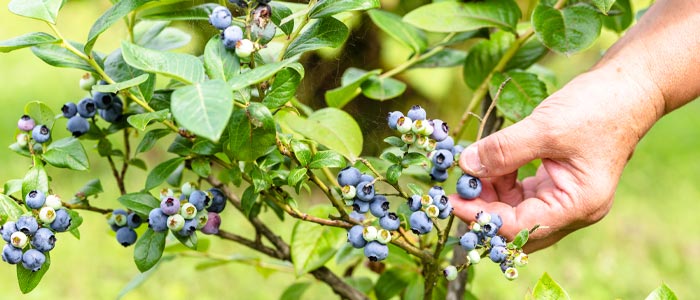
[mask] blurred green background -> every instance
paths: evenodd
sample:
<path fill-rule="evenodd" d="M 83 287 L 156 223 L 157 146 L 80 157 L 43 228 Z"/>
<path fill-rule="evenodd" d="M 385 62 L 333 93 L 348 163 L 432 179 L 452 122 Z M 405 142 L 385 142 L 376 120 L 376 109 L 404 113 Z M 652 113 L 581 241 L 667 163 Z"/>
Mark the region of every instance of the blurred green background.
<path fill-rule="evenodd" d="M 700 103 L 694 102 L 661 120 L 641 142 L 623 175 L 612 211 L 601 222 L 572 234 L 551 248 L 532 254 L 529 266 L 521 270 L 520 278 L 512 283 L 503 279 L 498 266 L 487 263 L 479 265 L 472 289 L 480 299 L 520 299 L 532 287 L 543 272 L 548 272 L 576 299 L 641 299 L 663 282 L 675 290 L 680 299 L 691 299 L 700 280 L 700 229 L 697 219 L 700 175 L 700 138 Z M 39 287 L 29 295 L 21 296 L 16 283 L 14 266 L 0 263 L 0 296 L 4 299 L 44 299 L 48 298 L 97 299 L 114 298 L 139 273 L 132 261 L 132 248 L 124 248 L 117 244 L 103 216 L 83 211 L 84 222 L 80 241 L 67 234 L 61 234 L 56 248 L 52 253 L 52 265 Z M 308 276 L 296 278 L 288 266 L 271 264 L 268 259 L 237 245 L 212 238 L 209 251 L 215 255 L 243 254 L 261 258 L 263 262 L 232 263 L 200 271 L 194 269 L 204 259 L 180 255 L 176 260 L 163 263 L 150 280 L 127 295 L 125 299 L 219 299 L 223 298 L 276 299 L 289 284 L 299 281 L 315 282 L 304 298 L 317 299 L 332 294 L 329 289 Z M 38 100 L 46 102 L 57 111 L 65 101 L 77 101 L 86 94 L 76 86 L 82 71 L 55 68 L 42 63 L 26 49 L 0 55 L 0 100 L 2 104 L 0 130 L 6 133 L 0 140 L 0 144 L 8 145 L 14 142 L 15 125 L 25 103 Z M 405 108 L 414 103 L 422 103 L 431 115 L 438 115 L 452 124 L 456 122 L 470 95 L 462 82 L 461 68 L 438 70 L 417 70 L 402 74 L 399 78 L 412 83 L 412 90 L 399 100 L 380 104 L 363 99 L 346 108 L 356 116 L 362 114 L 361 126 L 367 129 L 365 155 L 371 155 L 380 147 L 384 132 L 369 131 L 383 122 L 385 113 L 390 110 Z M 104 207 L 117 207 L 117 189 L 106 162 L 98 159 L 92 141 L 84 143 L 91 156 L 91 170 L 87 172 L 70 172 L 49 167 L 53 190 L 66 199 L 90 179 L 101 177 L 105 192 L 92 204 Z M 58 26 L 68 39 L 83 41 L 93 21 L 110 6 L 109 1 L 68 1 L 59 18 Z M 551 54 L 542 62 L 555 71 L 557 88 L 593 64 L 603 51 L 619 37 L 605 31 L 599 42 L 588 51 L 569 57 Z M 6 10 L 8 0 L 2 0 L 0 12 L 0 41 L 32 31 L 50 32 L 42 23 L 13 15 Z M 31 162 L 0 146 L 0 183 L 23 176 Z M 387 69 L 406 59 L 407 51 L 380 34 L 381 50 L 368 49 L 366 54 L 378 54 L 378 64 Z M 240 214 L 227 210 L 222 228 L 248 236 L 252 232 Z M 105 53 L 112 51 L 124 35 L 122 24 L 102 35 L 96 49 Z M 173 156 L 164 152 L 169 141 L 160 141 L 157 148 L 139 156 L 151 165 Z M 288 241 L 291 230 L 290 221 L 283 224 L 269 213 L 262 216 Z M 128 190 L 139 190 L 147 172 L 131 167 Z M 394 1 L 383 1 L 384 8 L 400 12 L 420 1 Z M 307 103 L 320 108 L 322 91 L 303 90 Z M 194 33 L 203 31 L 207 24 L 181 22 L 180 28 Z M 343 73 L 339 62 L 348 56 L 343 53 L 326 63 L 336 68 L 336 77 Z M 348 44 L 359 43 L 367 35 L 378 34 L 357 29 Z M 65 120 L 59 120 L 53 135 L 65 137 Z M 190 50 L 199 51 L 201 39 L 195 36 Z M 647 7 L 647 1 L 635 1 L 635 10 Z M 352 19 L 355 24 L 369 19 L 359 16 Z M 360 275 L 376 278 L 374 274 L 364 271 Z M 321 56 L 333 56 L 333 52 L 328 51 Z"/>

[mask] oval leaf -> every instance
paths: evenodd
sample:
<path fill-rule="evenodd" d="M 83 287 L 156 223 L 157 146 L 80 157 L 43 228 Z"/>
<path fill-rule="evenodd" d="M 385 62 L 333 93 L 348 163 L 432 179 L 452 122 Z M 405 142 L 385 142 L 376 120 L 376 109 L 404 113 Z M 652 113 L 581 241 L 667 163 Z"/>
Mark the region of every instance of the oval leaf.
<path fill-rule="evenodd" d="M 146 180 L 145 186 L 145 190 L 150 190 L 156 187 L 162 183 L 178 168 L 180 164 L 184 162 L 185 158 L 181 157 L 177 157 L 163 162 L 154 168 L 149 174 Z"/>
<path fill-rule="evenodd" d="M 24 212 L 17 202 L 12 199 L 4 194 L 0 194 L 0 222 L 3 224 L 8 221 L 14 221 L 18 219 Z"/>
<path fill-rule="evenodd" d="M 87 155 L 81 143 L 76 138 L 70 137 L 53 142 L 48 146 L 46 152 L 42 155 L 45 161 L 55 167 L 63 168 L 67 168 L 75 170 L 85 170 L 89 169 L 89 163 Z"/>
<path fill-rule="evenodd" d="M 56 44 L 41 44 L 31 47 L 32 53 L 46 63 L 53 66 L 58 67 L 81 69 L 86 71 L 96 73 L 96 71 L 86 62 L 84 60 L 68 50 Z M 82 49 L 82 45 L 74 43 L 74 45 L 78 46 Z"/>
<path fill-rule="evenodd" d="M 121 0 L 114 5 L 98 18 L 91 28 L 88 35 L 88 39 L 84 49 L 86 53 L 91 51 L 99 35 L 126 16 L 135 9 L 145 4 L 155 0 Z"/>
<path fill-rule="evenodd" d="M 630 0 L 616 0 L 610 11 L 611 13 L 610 15 L 602 17 L 603 25 L 606 28 L 614 31 L 620 33 L 624 31 L 631 25 L 633 21 L 635 16 L 633 8 L 631 6 Z M 613 16 L 612 12 L 616 13 Z"/>
<path fill-rule="evenodd" d="M 59 11 L 65 1 L 63 0 L 11 0 L 8 6 L 9 10 L 13 13 L 22 16 L 36 19 L 46 21 L 53 24 L 56 24 L 56 18 Z"/>
<path fill-rule="evenodd" d="M 275 123 L 269 110 L 263 104 L 252 102 L 245 110 L 239 110 L 235 111 L 231 118 L 229 126 L 229 146 L 235 159 L 245 161 L 252 161 L 267 153 L 276 146 L 276 134 Z"/>
<path fill-rule="evenodd" d="M 26 173 L 22 183 L 22 197 L 23 197 L 33 190 L 38 190 L 43 192 L 46 194 L 49 190 L 49 181 L 48 176 L 43 166 L 41 161 L 35 158 L 35 162 L 34 166 Z"/>
<path fill-rule="evenodd" d="M 51 262 L 50 253 L 46 252 L 45 255 L 46 260 L 44 264 L 38 271 L 34 272 L 23 267 L 21 263 L 16 265 L 16 269 L 17 279 L 20 289 L 23 294 L 27 294 L 37 287 L 44 275 L 48 270 L 50 266 Z"/>
<path fill-rule="evenodd" d="M 45 125 L 51 129 L 53 126 L 55 119 L 55 115 L 49 106 L 43 103 L 38 101 L 34 101 L 26 104 L 24 108 L 24 113 L 28 115 L 33 119 L 34 119 L 37 125 Z"/>
<path fill-rule="evenodd" d="M 676 300 L 678 299 L 676 295 L 666 284 L 662 284 L 662 285 L 650 293 L 645 299 L 646 300 Z"/>
<path fill-rule="evenodd" d="M 351 67 L 351 68 L 346 69 L 341 79 L 341 87 L 328 91 L 325 94 L 326 103 L 331 107 L 341 108 L 351 101 L 354 98 L 361 93 L 361 84 L 371 77 L 381 74 L 380 70 L 367 71 Z"/>
<path fill-rule="evenodd" d="M 107 56 L 104 63 L 104 70 L 115 82 L 126 82 L 144 75 L 146 73 L 139 69 L 133 67 L 126 63 L 122 55 L 121 49 L 117 49 Z M 147 80 L 135 87 L 130 88 L 130 92 L 139 97 L 149 101 L 153 96 L 155 84 L 155 76 L 148 76 Z"/>
<path fill-rule="evenodd" d="M 540 3 L 535 9 L 532 16 L 532 23 L 538 38 L 547 47 L 557 52 L 568 55 L 585 49 L 592 45 L 599 35 L 602 25 L 601 19 L 598 13 L 591 7 L 585 4 L 580 3 L 560 10 Z"/>
<path fill-rule="evenodd" d="M 342 1 L 332 0 L 321 0 L 313 7 L 309 13 L 310 18 L 319 18 L 336 14 L 342 12 L 354 11 L 359 10 L 365 10 L 380 7 L 380 0 L 346 0 Z"/>
<path fill-rule="evenodd" d="M 384 78 L 380 76 L 369 78 L 369 79 L 362 83 L 361 87 L 363 95 L 371 99 L 382 101 L 390 99 L 395 98 L 403 94 L 406 89 L 406 85 L 402 82 L 392 78 Z"/>
<path fill-rule="evenodd" d="M 284 68 L 295 62 L 292 59 L 279 62 L 267 64 L 261 66 L 236 76 L 229 80 L 228 82 L 232 90 L 238 90 L 254 84 L 262 82 L 268 79 Z"/>
<path fill-rule="evenodd" d="M 131 87 L 136 86 L 141 84 L 149 79 L 149 74 L 143 74 L 131 79 L 113 84 L 103 85 L 99 84 L 92 87 L 93 91 L 104 93 L 116 93 L 120 91 Z"/>
<path fill-rule="evenodd" d="M 285 68 L 277 74 L 270 90 L 265 96 L 262 103 L 270 109 L 276 109 L 284 104 L 294 97 L 298 86 L 302 80 L 302 76 L 295 70 L 291 68 Z"/>
<path fill-rule="evenodd" d="M 143 217 L 147 217 L 152 209 L 160 207 L 160 201 L 148 193 L 129 193 L 131 194 L 126 194 L 119 197 L 118 200 L 123 206 L 139 214 Z"/>
<path fill-rule="evenodd" d="M 149 49 L 124 41 L 122 43 L 122 54 L 125 61 L 133 67 L 148 72 L 158 73 L 188 84 L 196 83 L 204 81 L 205 77 L 204 68 L 202 63 L 198 58 L 191 55 L 153 50 Z"/>
<path fill-rule="evenodd" d="M 464 2 L 449 1 L 437 2 L 422 6 L 410 12 L 404 16 L 404 21 L 419 28 L 435 32 L 460 32 L 473 30 L 486 27 L 495 27 L 510 31 L 514 31 L 521 14 L 519 7 L 513 0 L 488 0 L 484 1 L 463 3 Z"/>
<path fill-rule="evenodd" d="M 308 167 L 312 169 L 325 168 L 340 168 L 346 165 L 345 159 L 341 155 L 336 152 L 331 150 L 325 151 L 320 151 L 314 154 L 312 161 Z"/>
<path fill-rule="evenodd" d="M 283 121 L 293 130 L 341 154 L 353 162 L 359 156 L 362 150 L 363 140 L 362 133 L 358 124 L 349 114 L 341 110 L 334 108 L 324 108 L 313 113 L 306 119 L 293 114 L 286 114 Z"/>
<path fill-rule="evenodd" d="M 229 80 L 239 73 L 240 65 L 238 57 L 230 51 L 225 48 L 218 35 L 210 39 L 206 45 L 204 53 L 204 64 L 207 74 L 210 79 L 219 79 L 225 81 Z"/>
<path fill-rule="evenodd" d="M 306 30 L 296 39 L 290 44 L 283 58 L 290 58 L 305 52 L 327 47 L 335 48 L 343 44 L 349 33 L 349 31 L 345 24 L 338 20 L 332 17 L 326 17 L 320 19 Z"/>
<path fill-rule="evenodd" d="M 60 41 L 60 40 L 46 33 L 40 32 L 35 32 L 27 34 L 4 41 L 0 41 L 0 52 L 6 53 L 14 50 L 37 45 L 44 44 L 55 43 Z"/>
<path fill-rule="evenodd" d="M 512 78 L 504 87 L 498 99 L 496 105 L 501 112 L 509 119 L 515 122 L 521 120 L 530 114 L 539 103 L 547 97 L 546 85 L 534 74 L 521 71 L 511 71 L 504 74 L 500 73 L 494 74 L 489 86 L 491 98 L 495 97 L 501 83 L 505 81 L 507 77 Z"/>
<path fill-rule="evenodd" d="M 151 12 L 147 11 L 140 15 L 141 18 L 149 20 L 178 20 L 182 21 L 201 20 L 208 20 L 211 13 L 215 7 L 220 5 L 213 3 L 206 3 L 203 4 L 186 8 L 182 8 L 179 4 L 171 9 L 155 9 Z"/>
<path fill-rule="evenodd" d="M 147 271 L 157 264 L 161 257 L 165 246 L 165 241 L 168 231 L 160 232 L 155 232 L 149 228 L 144 233 L 138 240 L 134 248 L 134 260 L 137 267 L 141 272 Z"/>
<path fill-rule="evenodd" d="M 535 299 L 560 299 L 564 300 L 566 299 L 570 299 L 569 295 L 560 287 L 558 283 L 553 280 L 548 273 L 544 273 L 535 286 L 533 291 L 533 295 Z"/>
<path fill-rule="evenodd" d="M 369 15 L 372 20 L 381 30 L 394 39 L 404 45 L 410 48 L 415 52 L 421 52 L 427 48 L 427 39 L 424 32 L 403 21 L 401 17 L 392 13 L 377 9 L 369 11 Z"/>
<path fill-rule="evenodd" d="M 198 135 L 209 139 L 213 141 L 218 141 L 225 128 L 233 109 L 233 97 L 229 88 L 225 82 L 221 80 L 211 80 L 202 83 L 180 88 L 173 92 L 171 99 L 171 110 L 178 123 L 194 133 Z"/>
<path fill-rule="evenodd" d="M 131 115 L 127 118 L 127 122 L 135 128 L 143 131 L 147 126 L 150 122 L 155 121 L 160 122 L 168 119 L 170 113 L 168 109 L 154 112 L 146 113 Z"/>
<path fill-rule="evenodd" d="M 314 270 L 322 266 L 333 257 L 341 244 L 345 241 L 346 237 L 345 230 L 338 228 L 329 227 L 307 222 L 298 221 L 293 228 L 290 246 L 292 259 L 296 273 L 299 276 Z"/>

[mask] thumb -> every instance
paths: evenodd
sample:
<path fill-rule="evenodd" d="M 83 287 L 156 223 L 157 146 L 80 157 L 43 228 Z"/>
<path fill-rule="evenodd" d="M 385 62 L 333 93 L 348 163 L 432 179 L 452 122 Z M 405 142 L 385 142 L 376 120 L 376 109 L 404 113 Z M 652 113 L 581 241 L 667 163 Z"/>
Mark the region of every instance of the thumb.
<path fill-rule="evenodd" d="M 490 177 L 506 175 L 513 172 L 522 166 L 536 158 L 540 158 L 544 153 L 544 148 L 547 144 L 545 135 L 547 131 L 535 121 L 531 118 L 526 118 L 521 121 L 486 137 L 474 143 L 466 148 L 461 154 L 459 158 L 459 166 L 467 173 L 479 177 Z"/>

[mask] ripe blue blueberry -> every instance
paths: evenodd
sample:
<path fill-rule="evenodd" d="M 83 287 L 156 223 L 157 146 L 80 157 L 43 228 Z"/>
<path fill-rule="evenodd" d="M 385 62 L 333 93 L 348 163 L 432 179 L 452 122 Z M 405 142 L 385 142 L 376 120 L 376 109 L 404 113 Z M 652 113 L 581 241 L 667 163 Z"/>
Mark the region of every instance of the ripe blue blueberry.
<path fill-rule="evenodd" d="M 122 116 L 123 112 L 123 103 L 119 98 L 115 96 L 112 103 L 109 107 L 102 109 L 98 109 L 99 115 L 106 121 L 112 123 L 119 121 Z"/>
<path fill-rule="evenodd" d="M 471 251 L 471 250 L 475 249 L 479 241 L 479 236 L 475 233 L 470 231 L 461 236 L 459 242 L 460 242 L 460 246 L 466 251 Z"/>
<path fill-rule="evenodd" d="M 390 206 L 390 204 L 386 197 L 382 195 L 376 195 L 370 203 L 370 210 L 371 214 L 378 218 L 384 217 L 387 213 Z"/>
<path fill-rule="evenodd" d="M 161 202 L 160 208 L 162 209 L 162 213 L 163 213 L 167 215 L 172 215 L 177 214 L 180 210 L 180 201 L 177 199 L 173 197 L 168 197 L 164 199 Z"/>
<path fill-rule="evenodd" d="M 71 118 L 77 114 L 77 106 L 75 103 L 71 102 L 68 102 L 64 104 L 61 109 L 62 113 L 65 118 Z"/>
<path fill-rule="evenodd" d="M 67 123 L 66 127 L 69 132 L 71 132 L 74 137 L 78 137 L 88 132 L 90 127 L 88 120 L 84 118 L 79 115 L 75 115 L 69 119 Z"/>
<path fill-rule="evenodd" d="M 433 127 L 434 129 L 430 137 L 438 142 L 442 141 L 448 137 L 449 129 L 449 127 L 446 122 L 443 121 L 439 119 L 434 119 L 433 122 Z"/>
<path fill-rule="evenodd" d="M 433 224 L 431 220 L 425 212 L 421 211 L 417 211 L 412 213 L 409 219 L 409 224 L 411 229 L 414 233 L 419 235 L 428 233 L 432 230 Z"/>
<path fill-rule="evenodd" d="M 433 204 L 441 211 L 448 207 L 449 202 L 449 198 L 446 195 L 442 194 L 444 195 L 440 195 L 437 197 L 433 197 Z"/>
<path fill-rule="evenodd" d="M 445 191 L 444 191 L 443 187 L 435 185 L 436 186 L 431 187 L 428 193 L 429 196 L 434 199 L 438 198 L 441 195 L 445 195 Z"/>
<path fill-rule="evenodd" d="M 482 190 L 482 184 L 480 179 L 467 174 L 463 174 L 458 180 L 456 186 L 457 191 L 460 197 L 468 200 L 476 198 L 479 196 Z"/>
<path fill-rule="evenodd" d="M 0 228 L 0 232 L 2 233 L 2 237 L 5 242 L 9 243 L 11 238 L 12 234 L 17 231 L 15 224 L 15 222 L 9 221 L 5 223 Z"/>
<path fill-rule="evenodd" d="M 119 244 L 125 247 L 127 247 L 135 243 L 137 238 L 137 233 L 131 228 L 127 227 L 123 227 L 119 229 L 118 229 L 116 233 L 116 238 Z"/>
<path fill-rule="evenodd" d="M 354 211 L 363 214 L 368 212 L 370 208 L 370 203 L 368 202 L 363 201 L 355 200 L 352 205 Z"/>
<path fill-rule="evenodd" d="M 383 228 L 387 230 L 392 231 L 398 230 L 400 226 L 400 220 L 397 214 L 392 212 L 388 213 L 379 219 L 379 225 Z"/>
<path fill-rule="evenodd" d="M 364 227 L 361 225 L 356 225 L 352 227 L 351 227 L 349 231 L 348 232 L 348 236 L 347 240 L 350 245 L 355 248 L 360 248 L 364 247 L 367 243 L 365 239 L 363 237 L 363 233 Z"/>
<path fill-rule="evenodd" d="M 444 209 L 440 210 L 440 212 L 438 216 L 439 219 L 447 219 L 451 214 L 453 210 L 453 208 L 450 202 L 448 202 L 446 207 Z"/>
<path fill-rule="evenodd" d="M 46 142 L 50 139 L 50 132 L 49 128 L 45 125 L 38 125 L 33 128 L 32 133 L 32 138 L 38 143 L 42 144 Z"/>
<path fill-rule="evenodd" d="M 92 97 L 93 101 L 98 109 L 105 109 L 113 105 L 114 99 L 118 96 L 114 93 L 110 93 L 94 92 Z"/>
<path fill-rule="evenodd" d="M 148 219 L 149 226 L 153 231 L 158 232 L 166 231 L 168 229 L 167 222 L 168 215 L 164 214 L 161 208 L 155 208 L 150 211 Z"/>
<path fill-rule="evenodd" d="M 192 219 L 186 220 L 182 228 L 178 231 L 178 235 L 183 236 L 189 236 L 193 234 L 197 229 L 198 220 L 194 218 Z"/>
<path fill-rule="evenodd" d="M 16 248 L 8 244 L 6 244 L 3 248 L 2 256 L 2 260 L 10 264 L 16 264 L 22 261 L 22 258 L 23 254 L 22 249 Z"/>
<path fill-rule="evenodd" d="M 372 176 L 368 174 L 362 174 L 360 178 L 360 182 L 366 181 L 371 182 L 375 180 L 375 177 Z"/>
<path fill-rule="evenodd" d="M 505 247 L 499 246 L 497 247 L 493 247 L 490 252 L 489 255 L 490 258 L 493 262 L 498 263 L 505 261 L 508 255 L 508 251 Z"/>
<path fill-rule="evenodd" d="M 44 205 L 46 198 L 44 193 L 40 191 L 36 190 L 31 190 L 25 197 L 25 202 L 27 206 L 31 209 L 38 209 L 42 207 Z"/>
<path fill-rule="evenodd" d="M 141 225 L 143 221 L 141 217 L 137 214 L 134 212 L 132 212 L 128 214 L 127 219 L 127 225 L 128 227 L 133 229 L 137 228 Z"/>
<path fill-rule="evenodd" d="M 26 115 L 22 115 L 18 121 L 18 129 L 22 131 L 27 131 L 27 132 L 31 130 L 36 126 L 35 122 L 30 116 Z"/>
<path fill-rule="evenodd" d="M 59 232 L 63 232 L 67 230 L 70 226 L 71 224 L 71 218 L 67 211 L 67 210 L 62 208 L 56 211 L 56 217 L 52 223 L 51 222 L 50 226 L 54 231 Z"/>
<path fill-rule="evenodd" d="M 408 199 L 407 204 L 410 210 L 415 212 L 416 211 L 420 210 L 422 206 L 421 201 L 421 195 L 416 195 L 413 195 Z"/>
<path fill-rule="evenodd" d="M 436 144 L 436 150 L 440 150 L 442 149 L 450 151 L 453 149 L 455 144 L 453 138 L 449 136 L 448 137 L 441 141 Z"/>
<path fill-rule="evenodd" d="M 47 252 L 51 250 L 55 247 L 56 239 L 55 235 L 50 229 L 46 228 L 39 228 L 31 240 L 31 244 L 33 248 L 38 250 L 42 252 Z"/>
<path fill-rule="evenodd" d="M 388 125 L 391 129 L 396 130 L 397 128 L 397 122 L 400 117 L 403 117 L 403 113 L 399 111 L 395 111 L 388 113 L 387 119 Z"/>
<path fill-rule="evenodd" d="M 243 32 L 241 28 L 237 26 L 233 25 L 226 28 L 221 34 L 222 42 L 225 48 L 233 51 L 236 47 L 237 42 L 243 39 Z"/>
<path fill-rule="evenodd" d="M 439 149 L 441 150 L 436 150 L 435 154 L 433 155 L 432 160 L 434 167 L 438 169 L 445 170 L 451 167 L 453 163 L 453 156 L 451 151 L 444 149 Z"/>
<path fill-rule="evenodd" d="M 226 205 L 226 198 L 222 191 L 220 189 L 216 188 L 215 188 L 208 189 L 212 196 L 211 199 L 211 204 L 207 209 L 208 213 L 209 212 L 219 213 L 223 211 Z"/>
<path fill-rule="evenodd" d="M 431 180 L 438 182 L 443 182 L 447 180 L 449 175 L 446 169 L 441 169 L 436 166 L 432 166 L 430 174 Z"/>
<path fill-rule="evenodd" d="M 461 153 L 464 149 L 464 146 L 460 145 L 455 145 L 452 149 L 452 153 L 455 160 L 458 160 Z"/>
<path fill-rule="evenodd" d="M 42 267 L 46 260 L 45 255 L 41 252 L 35 249 L 29 249 L 23 254 L 22 259 L 22 264 L 24 268 L 33 272 L 38 271 Z"/>
<path fill-rule="evenodd" d="M 338 184 L 341 186 L 351 185 L 352 186 L 357 186 L 360 182 L 362 174 L 357 168 L 352 167 L 348 166 L 339 172 L 337 178 Z"/>
<path fill-rule="evenodd" d="M 406 116 L 411 119 L 414 120 L 425 120 L 426 118 L 426 111 L 419 105 L 413 105 L 407 113 Z"/>
<path fill-rule="evenodd" d="M 499 229 L 500 228 L 493 223 L 489 223 L 487 224 L 482 226 L 482 231 L 486 237 L 495 237 Z"/>
<path fill-rule="evenodd" d="M 92 118 L 97 112 L 97 107 L 94 101 L 90 98 L 84 98 L 84 99 L 80 101 L 77 105 L 77 113 L 84 118 Z"/>
<path fill-rule="evenodd" d="M 510 267 L 512 267 L 512 263 L 508 263 L 510 262 L 508 261 L 507 260 L 500 263 L 500 267 L 501 271 L 505 273 L 506 270 Z"/>
<path fill-rule="evenodd" d="M 506 245 L 506 239 L 501 236 L 495 236 L 491 238 L 490 243 L 491 247 L 496 247 L 500 246 L 501 247 L 505 247 Z"/>
<path fill-rule="evenodd" d="M 495 213 L 491 213 L 491 223 L 493 223 L 499 228 L 500 228 L 504 225 L 503 224 L 501 217 L 497 214 Z"/>
<path fill-rule="evenodd" d="M 191 193 L 189 197 L 188 202 L 195 206 L 198 211 L 200 211 L 204 209 L 210 202 L 210 200 L 206 192 L 200 190 L 196 190 Z"/>
<path fill-rule="evenodd" d="M 222 6 L 216 6 L 213 10 L 209 17 L 209 23 L 219 30 L 223 30 L 230 26 L 232 22 L 232 15 L 230 11 L 226 7 Z"/>
<path fill-rule="evenodd" d="M 356 196 L 359 200 L 368 202 L 372 200 L 375 196 L 375 192 L 374 185 L 367 181 L 362 181 L 364 182 L 361 182 L 356 186 L 357 194 Z"/>
<path fill-rule="evenodd" d="M 219 214 L 214 212 L 209 212 L 208 215 L 207 219 L 207 223 L 201 228 L 201 232 L 205 234 L 216 234 L 219 232 L 219 228 L 221 223 L 221 218 Z"/>
<path fill-rule="evenodd" d="M 388 256 L 389 250 L 387 245 L 381 243 L 376 241 L 373 241 L 368 243 L 365 247 L 364 252 L 365 256 L 372 262 L 380 261 L 384 260 Z"/>
<path fill-rule="evenodd" d="M 32 216 L 22 216 L 16 221 L 15 225 L 17 230 L 22 232 L 27 235 L 31 235 L 35 234 L 38 229 L 38 223 L 36 219 Z"/>
<path fill-rule="evenodd" d="M 361 222 L 365 220 L 365 215 L 357 212 L 355 211 L 353 211 L 349 213 L 350 218 L 351 218 L 359 222 Z"/>

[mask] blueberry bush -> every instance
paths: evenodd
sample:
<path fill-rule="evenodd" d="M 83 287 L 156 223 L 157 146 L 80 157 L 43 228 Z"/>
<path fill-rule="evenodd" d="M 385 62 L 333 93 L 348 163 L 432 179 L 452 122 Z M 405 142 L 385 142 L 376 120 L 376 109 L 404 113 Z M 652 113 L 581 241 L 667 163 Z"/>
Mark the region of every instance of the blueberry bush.
<path fill-rule="evenodd" d="M 496 263 L 507 280 L 513 280 L 529 260 L 523 249 L 533 228 L 525 228 L 510 240 L 498 234 L 502 223 L 499 215 L 481 211 L 471 224 L 461 224 L 452 214 L 452 201 L 468 201 L 480 196 L 481 180 L 463 173 L 456 166 L 461 151 L 470 142 L 465 138 L 469 122 L 477 120 L 476 140 L 526 116 L 547 96 L 548 71 L 536 64 L 549 51 L 569 55 L 588 48 L 604 28 L 622 33 L 634 20 L 629 1 L 517 1 L 512 0 L 444 1 L 417 4 L 402 16 L 383 8 L 379 0 L 316 0 L 291 2 L 250 0 L 208 2 L 173 0 L 118 0 L 91 25 L 87 39 L 72 42 L 61 33 L 58 24 L 72 12 L 62 10 L 64 0 L 11 0 L 8 7 L 12 13 L 45 23 L 49 32 L 33 32 L 0 42 L 0 53 L 29 47 L 35 56 L 49 65 L 86 71 L 74 88 L 86 90 L 84 99 L 68 99 L 62 107 L 51 107 L 41 102 L 28 102 L 18 117 L 16 139 L 9 148 L 28 159 L 29 171 L 5 183 L 0 199 L 4 261 L 15 266 L 20 290 L 26 294 L 34 289 L 51 266 L 50 252 L 65 231 L 79 239 L 83 213 L 104 214 L 107 223 L 90 225 L 111 227 L 119 244 L 133 250 L 134 263 L 141 272 L 152 272 L 177 242 L 192 252 L 207 253 L 209 235 L 251 248 L 272 259 L 291 264 L 297 276 L 311 275 L 345 299 L 385 299 L 400 295 L 407 299 L 464 298 L 468 277 L 483 258 Z M 409 85 L 395 77 L 410 69 L 462 67 L 464 82 L 474 93 L 459 122 L 452 126 L 418 106 L 364 118 L 377 119 L 395 133 L 384 140 L 386 148 L 377 156 L 362 155 L 364 137 L 356 118 L 342 109 L 356 98 L 401 101 Z M 369 22 L 412 53 L 395 68 L 365 70 L 352 66 L 343 71 L 339 86 L 323 91 L 324 107 L 315 109 L 297 97 L 310 70 L 304 54 L 327 48 L 342 48 L 357 25 L 351 16 L 364 15 Z M 62 191 L 59 183 L 66 179 L 49 177 L 47 165 L 86 173 L 95 158 L 108 161 L 122 207 L 104 208 L 95 197 L 103 192 L 102 179 L 91 180 L 80 191 Z M 112 25 L 128 28 L 118 48 L 104 54 L 93 48 Z M 546 273 L 528 296 L 566 298 L 566 294 Z M 149 167 L 141 155 L 168 137 L 175 138 L 166 150 L 173 155 Z M 223 210 L 235 210 L 252 225 L 253 233 L 227 228 Z M 284 239 L 259 217 L 268 213 L 293 226 L 291 239 Z M 131 167 L 148 171 L 140 190 L 127 190 L 125 183 Z M 194 33 L 185 32 L 173 24 L 184 22 L 207 24 Z M 377 280 L 352 276 L 361 266 L 379 274 Z M 283 295 L 301 297 L 306 286 L 293 283 Z M 193 44 L 191 34 L 207 35 L 203 48 Z M 200 256 L 214 263 L 236 259 Z M 178 49 L 191 44 L 191 54 Z M 663 285 L 656 293 L 672 293 Z M 68 199 L 58 194 L 74 194 Z"/>

